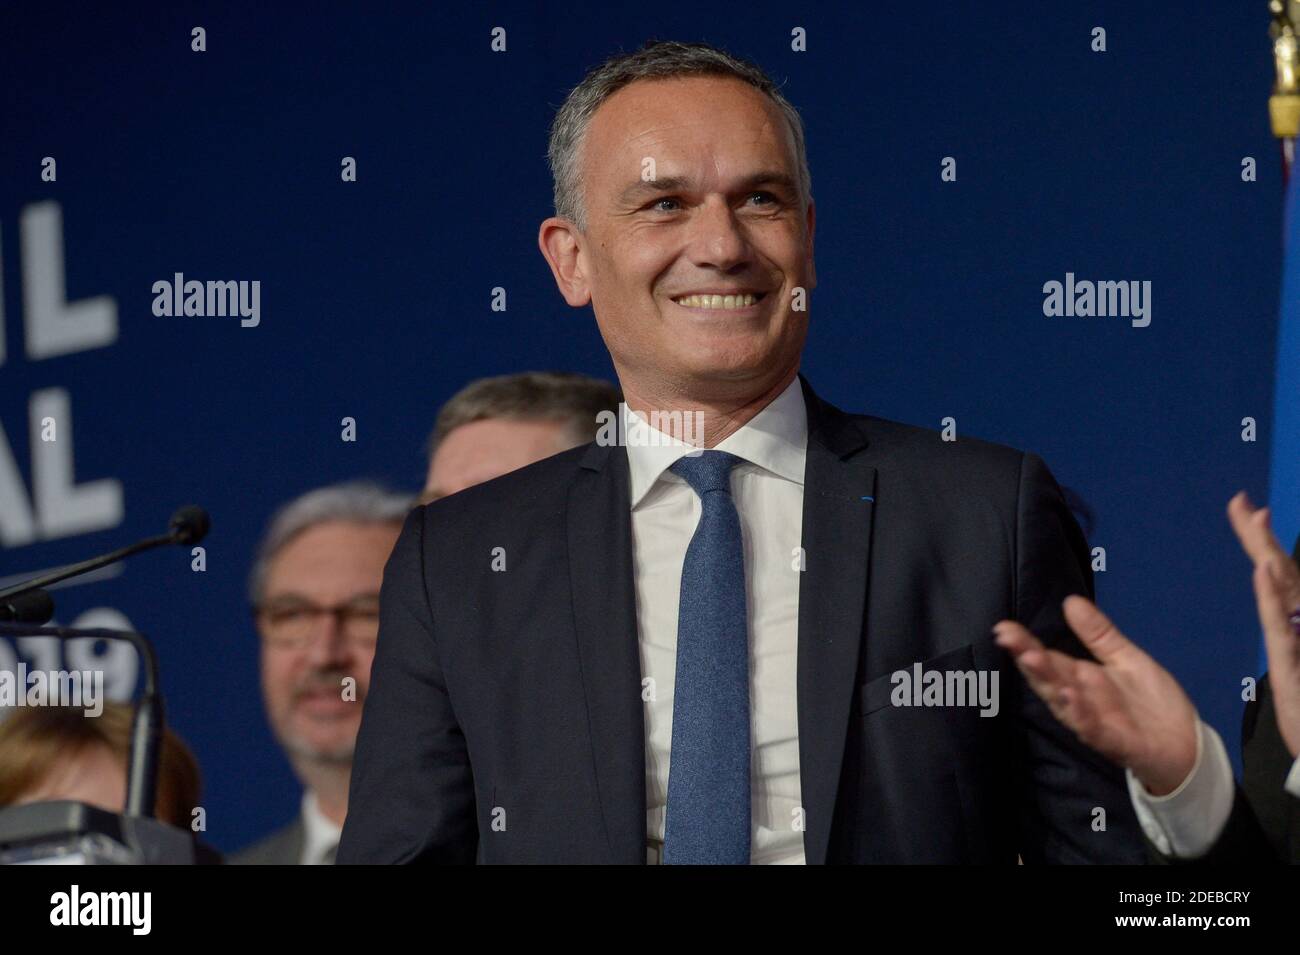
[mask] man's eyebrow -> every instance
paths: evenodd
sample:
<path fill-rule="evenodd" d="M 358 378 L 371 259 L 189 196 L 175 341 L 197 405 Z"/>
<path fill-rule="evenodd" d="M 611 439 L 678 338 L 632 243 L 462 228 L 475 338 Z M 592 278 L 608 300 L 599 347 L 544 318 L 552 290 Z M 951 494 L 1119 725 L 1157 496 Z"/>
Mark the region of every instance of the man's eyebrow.
<path fill-rule="evenodd" d="M 267 598 L 262 604 L 267 607 L 292 606 L 316 606 L 316 601 L 304 595 L 294 592 L 285 592 Z M 342 605 L 348 605 L 365 601 L 375 601 L 380 599 L 381 595 L 379 591 L 365 591 L 351 595 Z"/>
<path fill-rule="evenodd" d="M 620 203 L 630 203 L 642 197 L 691 189 L 692 181 L 686 176 L 670 176 L 648 181 L 640 180 L 626 187 L 620 196 Z M 798 194 L 798 188 L 793 177 L 786 173 L 774 170 L 756 172 L 741 179 L 736 188 L 736 192 L 748 192 L 763 186 L 775 186 L 784 188 L 794 194 Z"/>
<path fill-rule="evenodd" d="M 305 605 L 311 603 L 310 599 L 302 595 L 292 592 L 285 592 L 263 598 L 262 607 L 271 607 Z"/>
<path fill-rule="evenodd" d="M 691 184 L 687 177 L 679 176 L 674 176 L 651 180 L 639 180 L 626 187 L 620 196 L 620 201 L 624 203 L 632 202 L 641 197 L 647 197 L 665 192 L 677 191 L 689 188 Z"/>

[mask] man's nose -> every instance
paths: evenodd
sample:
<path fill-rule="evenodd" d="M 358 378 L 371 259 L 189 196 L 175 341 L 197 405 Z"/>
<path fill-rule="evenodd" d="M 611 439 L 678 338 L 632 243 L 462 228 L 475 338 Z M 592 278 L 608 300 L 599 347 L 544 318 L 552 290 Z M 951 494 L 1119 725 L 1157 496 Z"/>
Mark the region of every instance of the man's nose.
<path fill-rule="evenodd" d="M 349 645 L 344 629 L 344 625 L 338 614 L 321 614 L 317 629 L 308 645 L 308 663 L 317 668 L 324 668 L 348 659 L 349 653 Z"/>
<path fill-rule="evenodd" d="M 710 267 L 726 271 L 748 260 L 753 252 L 743 226 L 725 199 L 713 195 L 701 205 L 693 218 L 690 253 L 694 264 L 700 267 Z"/>

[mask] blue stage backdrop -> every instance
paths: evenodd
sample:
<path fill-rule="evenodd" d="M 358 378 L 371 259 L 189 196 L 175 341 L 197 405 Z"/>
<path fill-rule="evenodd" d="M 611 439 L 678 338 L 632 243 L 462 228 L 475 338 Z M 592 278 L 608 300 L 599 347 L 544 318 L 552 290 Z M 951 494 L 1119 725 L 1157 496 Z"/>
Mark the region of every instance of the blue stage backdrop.
<path fill-rule="evenodd" d="M 1258 636 L 1248 567 L 1225 518 L 1226 500 L 1243 486 L 1259 501 L 1268 493 L 1284 186 L 1265 111 L 1272 70 L 1265 4 L 973 3 L 795 5 L 758 0 L 748 4 L 571 5 L 46 3 L 0 12 L 0 424 L 0 578 L 50 568 L 161 530 L 177 504 L 200 502 L 214 518 L 202 572 L 179 547 L 138 557 L 117 573 L 57 592 L 59 622 L 130 621 L 159 644 L 170 719 L 202 761 L 210 841 L 234 849 L 293 817 L 301 793 L 264 719 L 245 580 L 256 539 L 276 505 L 316 485 L 368 475 L 414 491 L 423 476 L 422 446 L 440 403 L 473 377 L 538 368 L 613 374 L 590 311 L 565 306 L 536 247 L 537 224 L 551 212 L 545 136 L 555 107 L 592 64 L 653 37 L 709 41 L 756 61 L 777 77 L 806 120 L 817 215 L 817 287 L 804 369 L 823 396 L 842 407 L 1035 450 L 1093 509 L 1100 605 L 1176 674 L 1237 756 L 1243 678 L 1256 674 Z M 155 315 L 153 285 L 184 279 L 260 282 L 256 320 Z M 1129 316 L 1054 315 L 1050 288 L 1102 281 L 1137 282 Z M 0 666 L 45 661 L 47 646 L 2 644 Z M 345 417 L 356 420 L 356 442 L 340 440 Z M 205 29 L 206 52 L 191 50 L 193 28 Z M 342 180 L 345 158 L 356 160 L 356 182 Z M 506 311 L 491 308 L 496 288 L 506 290 Z"/>

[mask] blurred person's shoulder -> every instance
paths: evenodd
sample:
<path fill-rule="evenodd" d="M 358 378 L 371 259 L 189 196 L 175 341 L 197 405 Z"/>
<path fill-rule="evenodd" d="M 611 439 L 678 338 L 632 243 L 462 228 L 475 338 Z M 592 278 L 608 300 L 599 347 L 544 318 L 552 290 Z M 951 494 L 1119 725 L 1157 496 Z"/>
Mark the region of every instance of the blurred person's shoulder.
<path fill-rule="evenodd" d="M 297 865 L 301 858 L 305 837 L 305 830 L 301 817 L 297 817 L 294 821 L 260 840 L 230 855 L 226 862 L 235 865 Z"/>

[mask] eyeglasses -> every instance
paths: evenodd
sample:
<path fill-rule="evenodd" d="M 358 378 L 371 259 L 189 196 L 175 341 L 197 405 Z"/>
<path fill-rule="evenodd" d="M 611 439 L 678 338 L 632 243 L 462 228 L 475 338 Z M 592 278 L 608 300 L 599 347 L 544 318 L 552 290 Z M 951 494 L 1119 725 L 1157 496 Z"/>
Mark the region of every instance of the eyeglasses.
<path fill-rule="evenodd" d="M 377 643 L 379 624 L 379 602 L 377 594 L 358 598 L 344 604 L 326 607 L 299 600 L 281 602 L 273 601 L 254 608 L 255 617 L 262 621 L 264 641 L 275 650 L 303 650 L 323 631 L 317 623 L 323 615 L 333 618 L 345 639 L 355 648 L 361 650 L 373 649 Z"/>

